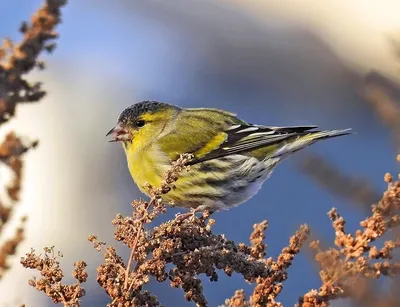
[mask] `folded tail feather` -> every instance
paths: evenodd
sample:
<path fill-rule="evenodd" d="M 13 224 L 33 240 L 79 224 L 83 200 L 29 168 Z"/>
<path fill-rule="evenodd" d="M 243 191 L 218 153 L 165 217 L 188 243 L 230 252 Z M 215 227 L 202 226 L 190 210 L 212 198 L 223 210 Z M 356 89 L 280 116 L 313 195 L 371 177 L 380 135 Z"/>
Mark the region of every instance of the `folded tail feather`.
<path fill-rule="evenodd" d="M 293 153 L 306 147 L 320 140 L 332 138 L 345 135 L 352 134 L 351 129 L 344 129 L 340 130 L 333 130 L 319 131 L 304 133 L 303 135 L 294 137 L 289 139 L 285 142 L 270 156 L 267 158 L 272 158 L 283 157 L 289 154 Z"/>

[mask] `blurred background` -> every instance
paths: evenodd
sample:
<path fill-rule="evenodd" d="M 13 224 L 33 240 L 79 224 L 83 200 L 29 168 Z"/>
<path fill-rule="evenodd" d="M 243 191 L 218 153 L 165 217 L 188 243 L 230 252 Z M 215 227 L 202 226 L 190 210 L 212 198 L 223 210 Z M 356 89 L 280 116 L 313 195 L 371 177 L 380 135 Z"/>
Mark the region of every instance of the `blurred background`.
<path fill-rule="evenodd" d="M 131 200 L 142 196 L 129 176 L 123 151 L 118 145 L 108 143 L 105 134 L 115 124 L 120 111 L 139 100 L 159 100 L 185 107 L 218 107 L 236 113 L 246 121 L 273 126 L 315 124 L 324 129 L 353 128 L 357 134 L 314 145 L 301 154 L 282 163 L 257 195 L 245 204 L 229 211 L 215 214 L 216 224 L 214 230 L 238 242 L 247 242 L 254 223 L 267 219 L 270 225 L 267 231 L 268 255 L 275 257 L 287 243 L 289 238 L 302 223 L 308 223 L 315 236 L 331 241 L 334 235 L 327 213 L 334 206 L 345 216 L 350 230 L 354 230 L 367 213 L 362 207 L 377 199 L 387 186 L 382 180 L 384 172 L 397 170 L 395 159 L 397 146 L 388 130 L 365 95 L 365 87 L 371 83 L 389 90 L 394 96 L 399 94 L 400 66 L 393 44 L 400 36 L 400 1 L 338 1 L 290 0 L 271 1 L 181 0 L 160 1 L 138 0 L 88 0 L 70 2 L 63 10 L 63 24 L 57 28 L 61 36 L 54 54 L 42 56 L 48 65 L 45 71 L 31 74 L 30 79 L 43 82 L 48 95 L 38 104 L 20 106 L 12 123 L 2 127 L 2 134 L 14 127 L 22 134 L 41 141 L 39 147 L 27 154 L 23 195 L 18 214 L 29 214 L 26 239 L 11 262 L 12 268 L 0 282 L 0 305 L 11 306 L 24 302 L 31 306 L 51 306 L 50 300 L 27 285 L 27 280 L 33 273 L 19 267 L 19 258 L 32 247 L 36 249 L 53 245 L 65 255 L 61 265 L 69 273 L 75 260 L 88 260 L 90 281 L 85 287 L 88 294 L 83 299 L 84 306 L 105 306 L 109 301 L 95 281 L 96 267 L 103 260 L 87 240 L 88 234 L 95 234 L 113 244 L 112 218 L 118 213 L 131 214 Z M 310 155 L 324 156 L 324 162 L 371 187 L 370 196 L 355 201 L 326 189 L 305 169 Z M 299 296 L 320 285 L 318 272 L 308 253 L 302 253 L 295 260 L 279 300 L 285 305 L 292 306 Z M 42 4 L 41 0 L 2 0 L 0 4 L 0 36 L 18 41 L 21 37 L 17 30 L 22 20 L 26 20 Z M 210 306 L 217 306 L 241 287 L 249 294 L 253 287 L 243 282 L 240 276 L 226 277 L 222 272 L 218 283 L 210 283 L 204 277 L 204 287 Z M 168 284 L 151 283 L 149 287 L 166 306 L 191 306 L 183 299 L 183 291 L 170 288 Z M 180 209 L 171 209 L 165 218 L 171 218 Z M 128 251 L 121 248 L 122 254 L 126 256 Z"/>

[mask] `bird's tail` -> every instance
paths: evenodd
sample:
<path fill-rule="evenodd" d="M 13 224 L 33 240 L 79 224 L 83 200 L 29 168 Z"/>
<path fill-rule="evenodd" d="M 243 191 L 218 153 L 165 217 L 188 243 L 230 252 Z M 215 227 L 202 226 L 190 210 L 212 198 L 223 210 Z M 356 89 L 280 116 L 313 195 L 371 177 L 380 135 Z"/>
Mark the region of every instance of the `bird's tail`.
<path fill-rule="evenodd" d="M 351 129 L 344 129 L 340 130 L 329 130 L 323 131 L 305 132 L 295 137 L 291 138 L 286 141 L 275 151 L 273 155 L 267 158 L 282 158 L 288 155 L 304 148 L 320 140 L 332 138 L 344 135 L 352 134 Z"/>

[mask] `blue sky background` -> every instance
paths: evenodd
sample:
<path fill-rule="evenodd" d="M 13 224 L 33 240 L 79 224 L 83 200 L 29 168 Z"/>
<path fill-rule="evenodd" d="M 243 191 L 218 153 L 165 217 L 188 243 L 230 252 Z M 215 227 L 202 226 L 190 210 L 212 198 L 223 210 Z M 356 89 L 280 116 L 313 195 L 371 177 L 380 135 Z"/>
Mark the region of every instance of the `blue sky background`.
<path fill-rule="evenodd" d="M 271 13 L 268 25 L 261 24 L 235 7 L 211 1 L 189 1 L 191 5 L 172 0 L 170 6 L 154 1 L 123 1 L 113 2 L 101 1 L 70 1 L 63 11 L 63 23 L 58 29 L 60 36 L 55 54 L 42 56 L 48 67 L 47 72 L 35 74 L 34 80 L 42 80 L 49 92 L 43 109 L 55 110 L 34 120 L 47 122 L 53 119 L 56 124 L 54 137 L 47 140 L 48 146 L 60 146 L 60 162 L 71 171 L 70 187 L 51 180 L 51 186 L 63 192 L 59 202 L 53 204 L 55 222 L 51 231 L 68 237 L 68 229 L 56 229 L 66 222 L 76 235 L 76 245 L 47 239 L 63 251 L 68 265 L 81 258 L 88 259 L 91 280 L 87 286 L 88 294 L 83 300 L 84 306 L 103 306 L 109 301 L 95 281 L 95 267 L 102 260 L 85 241 L 88 234 L 96 233 L 112 242 L 111 220 L 118 212 L 130 214 L 130 201 L 141 196 L 128 174 L 122 149 L 108 144 L 103 136 L 114 124 L 119 113 L 132 103 L 145 99 L 165 101 L 184 107 L 218 107 L 234 112 L 247 121 L 267 125 L 288 125 L 315 124 L 327 129 L 352 127 L 358 134 L 312 145 L 307 151 L 320 154 L 347 174 L 369 181 L 381 193 L 385 188 L 383 173 L 397 170 L 394 146 L 387 131 L 369 106 L 359 96 L 363 75 L 342 63 L 328 47 L 309 30 L 281 19 Z M 254 223 L 267 219 L 270 225 L 267 231 L 268 256 L 276 257 L 300 224 L 307 223 L 318 236 L 331 240 L 334 235 L 326 213 L 334 206 L 345 216 L 350 229 L 354 229 L 365 216 L 363 211 L 322 189 L 296 167 L 296 159 L 289 159 L 280 165 L 260 192 L 248 202 L 232 210 L 215 214 L 216 224 L 214 230 L 237 242 L 247 242 Z M 306 253 L 301 253 L 295 260 L 279 300 L 286 306 L 292 305 L 300 295 L 319 286 L 318 272 Z M 19 40 L 18 27 L 42 2 L 37 0 L 0 1 L 0 36 Z M 221 304 L 240 287 L 251 293 L 252 285 L 245 284 L 238 275 L 228 278 L 221 272 L 218 283 L 209 283 L 205 277 L 204 288 L 211 307 Z M 191 306 L 183 298 L 183 291 L 170 288 L 168 284 L 151 283 L 149 287 L 165 306 Z M 69 211 L 77 213 L 76 219 L 59 216 L 57 212 L 63 201 L 71 206 Z M 33 297 L 48 305 L 49 301 L 32 289 L 28 289 L 22 302 Z M 46 226 L 30 219 L 29 226 L 32 232 Z M 39 241 L 29 234 L 24 245 L 28 248 Z M 34 156 L 46 155 L 46 138 Z M 167 214 L 171 217 L 180 210 L 174 209 Z M 28 129 L 35 137 L 35 124 Z M 26 283 L 17 286 L 29 288 Z"/>

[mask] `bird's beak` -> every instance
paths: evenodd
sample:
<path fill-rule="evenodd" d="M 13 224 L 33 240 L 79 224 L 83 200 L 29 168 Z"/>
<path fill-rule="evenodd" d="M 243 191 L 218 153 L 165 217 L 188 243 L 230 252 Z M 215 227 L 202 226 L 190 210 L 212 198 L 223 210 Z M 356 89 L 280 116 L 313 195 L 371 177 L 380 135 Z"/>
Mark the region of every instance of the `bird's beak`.
<path fill-rule="evenodd" d="M 131 137 L 130 132 L 123 128 L 124 127 L 120 124 L 122 123 L 119 123 L 107 133 L 106 136 L 112 135 L 113 137 L 109 142 L 128 141 L 132 140 L 131 139 Z"/>

